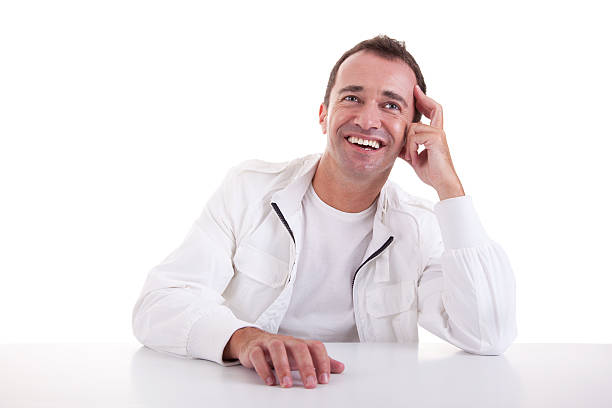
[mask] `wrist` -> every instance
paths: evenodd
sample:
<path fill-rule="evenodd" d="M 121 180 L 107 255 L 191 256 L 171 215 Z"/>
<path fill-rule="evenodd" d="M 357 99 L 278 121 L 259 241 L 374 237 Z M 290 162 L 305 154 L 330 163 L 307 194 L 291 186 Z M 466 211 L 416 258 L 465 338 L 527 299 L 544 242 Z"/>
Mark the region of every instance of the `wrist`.
<path fill-rule="evenodd" d="M 436 188 L 440 201 L 447 199 L 462 196 L 466 196 L 460 181 L 456 181 L 458 182 L 448 185 Z"/>
<path fill-rule="evenodd" d="M 255 327 L 248 326 L 239 329 L 234 332 L 227 343 L 223 353 L 223 360 L 234 360 L 239 358 L 240 349 L 243 343 L 251 338 L 255 334 L 261 330 Z"/>

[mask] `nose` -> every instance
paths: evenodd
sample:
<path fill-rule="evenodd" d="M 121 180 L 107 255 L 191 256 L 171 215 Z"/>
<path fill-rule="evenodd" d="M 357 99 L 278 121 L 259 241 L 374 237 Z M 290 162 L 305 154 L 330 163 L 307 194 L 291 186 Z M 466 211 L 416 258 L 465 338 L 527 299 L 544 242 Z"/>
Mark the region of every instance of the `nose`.
<path fill-rule="evenodd" d="M 354 120 L 355 124 L 363 129 L 368 130 L 371 128 L 380 128 L 381 124 L 378 109 L 375 103 L 364 103 L 357 113 Z"/>

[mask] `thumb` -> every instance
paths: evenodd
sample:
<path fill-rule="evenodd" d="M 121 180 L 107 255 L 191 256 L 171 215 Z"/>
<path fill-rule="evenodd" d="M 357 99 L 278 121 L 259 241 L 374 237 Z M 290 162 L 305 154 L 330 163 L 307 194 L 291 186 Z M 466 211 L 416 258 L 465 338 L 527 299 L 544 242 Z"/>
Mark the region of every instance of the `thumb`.
<path fill-rule="evenodd" d="M 331 373 L 339 373 L 343 372 L 345 367 L 344 364 L 330 357 L 330 369 Z"/>

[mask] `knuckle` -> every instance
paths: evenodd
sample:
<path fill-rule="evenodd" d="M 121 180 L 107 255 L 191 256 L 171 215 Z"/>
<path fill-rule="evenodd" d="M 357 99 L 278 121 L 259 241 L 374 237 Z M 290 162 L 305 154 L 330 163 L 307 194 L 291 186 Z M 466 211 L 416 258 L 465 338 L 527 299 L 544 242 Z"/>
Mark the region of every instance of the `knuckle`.
<path fill-rule="evenodd" d="M 256 346 L 253 347 L 248 350 L 248 354 L 249 358 L 253 359 L 259 357 L 263 352 L 260 347 Z"/>
<path fill-rule="evenodd" d="M 294 346 L 297 352 L 303 355 L 308 353 L 309 355 L 309 350 L 308 346 L 305 342 L 302 342 L 298 343 Z"/>
<path fill-rule="evenodd" d="M 320 341 L 313 341 L 310 346 L 314 352 L 315 352 L 326 355 L 327 353 L 325 345 Z"/>
<path fill-rule="evenodd" d="M 275 350 L 279 350 L 279 349 L 284 347 L 284 345 L 283 341 L 277 338 L 273 338 L 268 341 L 268 347 Z"/>

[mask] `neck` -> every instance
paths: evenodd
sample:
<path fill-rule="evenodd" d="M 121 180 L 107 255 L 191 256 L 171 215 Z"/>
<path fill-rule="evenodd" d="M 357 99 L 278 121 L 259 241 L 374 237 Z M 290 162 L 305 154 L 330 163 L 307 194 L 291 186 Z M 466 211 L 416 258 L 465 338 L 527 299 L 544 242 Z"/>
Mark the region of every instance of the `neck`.
<path fill-rule="evenodd" d="M 360 175 L 345 174 L 333 161 L 325 152 L 321 158 L 312 181 L 313 187 L 319 198 L 327 204 L 341 211 L 346 212 L 354 213 L 363 211 L 371 206 L 377 198 L 388 177 L 389 171 L 383 174 L 365 178 Z"/>

